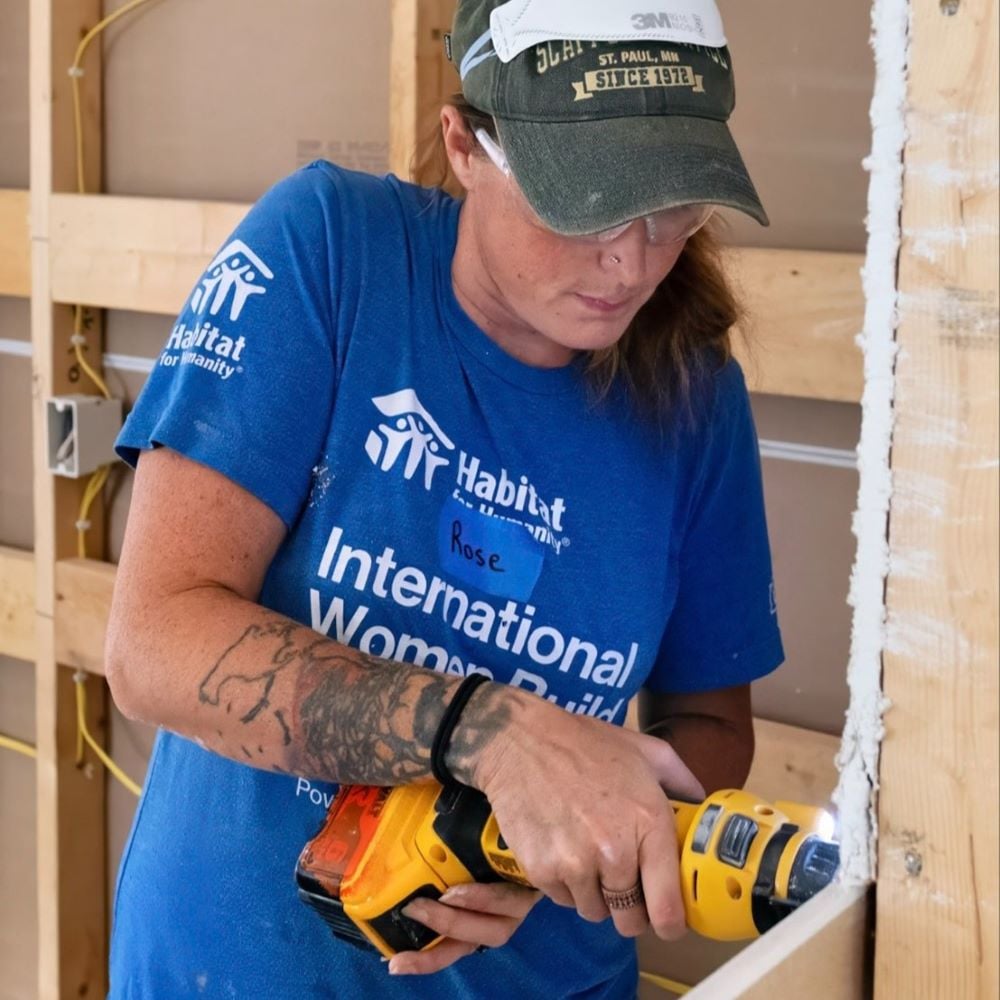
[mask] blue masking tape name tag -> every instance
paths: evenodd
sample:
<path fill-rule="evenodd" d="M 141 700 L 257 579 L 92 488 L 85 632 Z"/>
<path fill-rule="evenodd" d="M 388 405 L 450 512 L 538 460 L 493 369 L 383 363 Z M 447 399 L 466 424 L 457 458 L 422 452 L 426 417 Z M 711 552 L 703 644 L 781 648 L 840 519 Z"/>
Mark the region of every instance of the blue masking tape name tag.
<path fill-rule="evenodd" d="M 450 496 L 443 506 L 439 522 L 438 541 L 439 556 L 442 566 L 452 575 L 490 594 L 524 601 L 530 597 L 541 571 L 544 558 L 544 546 L 536 540 L 525 526 L 489 516 L 462 503 Z"/>

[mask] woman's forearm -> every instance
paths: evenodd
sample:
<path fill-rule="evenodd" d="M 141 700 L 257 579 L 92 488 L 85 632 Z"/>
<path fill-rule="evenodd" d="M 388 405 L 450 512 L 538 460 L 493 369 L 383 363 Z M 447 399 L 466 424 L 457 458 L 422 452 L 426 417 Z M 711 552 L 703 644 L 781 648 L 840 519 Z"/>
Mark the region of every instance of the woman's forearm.
<path fill-rule="evenodd" d="M 723 720 L 700 715 L 677 715 L 645 728 L 646 733 L 666 740 L 699 780 L 707 791 L 742 787 L 748 775 L 753 755 L 753 741 L 748 743 L 745 736 Z"/>
<path fill-rule="evenodd" d="M 158 607 L 154 623 L 124 606 L 113 611 L 108 644 L 108 674 L 116 700 L 125 712 L 193 739 L 213 751 L 257 767 L 333 781 L 387 785 L 424 779 L 430 775 L 431 746 L 437 727 L 460 680 L 419 667 L 382 660 L 338 643 L 220 587 L 206 586 L 171 596 Z M 499 685 L 483 685 L 470 702 L 453 737 L 447 763 L 457 778 L 471 782 L 476 763 L 522 701 Z"/>

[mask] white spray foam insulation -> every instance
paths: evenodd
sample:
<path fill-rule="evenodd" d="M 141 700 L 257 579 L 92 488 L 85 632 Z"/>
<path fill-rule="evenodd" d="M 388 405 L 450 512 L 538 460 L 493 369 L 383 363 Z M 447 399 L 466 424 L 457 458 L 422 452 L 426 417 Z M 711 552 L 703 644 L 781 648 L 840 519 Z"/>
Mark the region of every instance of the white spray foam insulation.
<path fill-rule="evenodd" d="M 882 653 L 886 640 L 884 591 L 889 562 L 887 531 L 892 479 L 890 466 L 897 314 L 897 262 L 900 238 L 909 26 L 909 0 L 873 0 L 871 44 L 875 55 L 875 85 L 871 104 L 872 148 L 863 165 L 870 174 L 866 224 L 869 239 L 862 274 L 866 302 L 863 331 L 857 340 L 864 353 L 865 385 L 862 400 L 862 423 L 858 449 L 859 493 L 852 529 L 858 541 L 848 600 L 854 611 L 848 670 L 850 700 L 838 762 L 841 777 L 833 798 L 839 810 L 841 846 L 841 881 L 860 885 L 874 878 L 877 829 L 875 798 L 878 786 L 878 761 L 886 704 L 881 687 Z"/>

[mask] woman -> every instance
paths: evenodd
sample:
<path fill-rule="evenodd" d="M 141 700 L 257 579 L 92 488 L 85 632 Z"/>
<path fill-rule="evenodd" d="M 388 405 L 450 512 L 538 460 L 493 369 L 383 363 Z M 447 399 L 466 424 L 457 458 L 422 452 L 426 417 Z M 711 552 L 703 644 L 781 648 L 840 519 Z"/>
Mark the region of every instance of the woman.
<path fill-rule="evenodd" d="M 251 211 L 197 286 L 118 442 L 137 474 L 109 632 L 108 677 L 121 710 L 162 727 L 117 886 L 111 977 L 113 997 L 633 996 L 637 985 L 633 938 L 648 927 L 667 940 L 684 932 L 669 792 L 689 797 L 744 781 L 752 754 L 749 683 L 781 662 L 754 431 L 742 376 L 727 351 L 735 310 L 703 226 L 717 203 L 766 219 L 724 123 L 732 106 L 732 73 L 714 7 L 698 0 L 684 24 L 618 25 L 619 13 L 548 2 L 462 2 L 451 39 L 465 99 L 442 109 L 441 143 L 465 199 L 316 163 L 277 185 Z M 291 874 L 300 848 L 319 828 L 337 781 L 388 785 L 430 779 L 437 735 L 437 771 L 483 790 L 538 893 L 512 885 L 471 885 L 406 912 L 446 936 L 429 952 L 399 954 L 388 964 L 340 942 L 297 900 Z M 644 735 L 619 727 L 630 698 L 641 694 Z"/>

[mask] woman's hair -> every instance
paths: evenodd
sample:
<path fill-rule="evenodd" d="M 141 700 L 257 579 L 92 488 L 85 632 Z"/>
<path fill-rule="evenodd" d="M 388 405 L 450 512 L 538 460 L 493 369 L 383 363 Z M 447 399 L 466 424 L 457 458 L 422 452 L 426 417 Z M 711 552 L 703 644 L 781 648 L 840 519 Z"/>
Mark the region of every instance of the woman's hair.
<path fill-rule="evenodd" d="M 731 357 L 731 331 L 744 314 L 721 265 L 721 245 L 712 221 L 689 238 L 675 265 L 634 318 L 626 332 L 613 346 L 592 352 L 585 371 L 597 398 L 604 398 L 618 379 L 626 386 L 641 411 L 663 422 L 680 407 L 689 420 L 695 420 L 700 386 L 708 375 L 722 367 Z M 413 158 L 412 175 L 419 184 L 442 187 L 454 193 L 462 191 L 451 171 L 439 123 L 421 144 Z M 460 112 L 470 133 L 481 127 L 496 139 L 494 119 L 468 104 L 460 93 L 446 101 Z"/>

